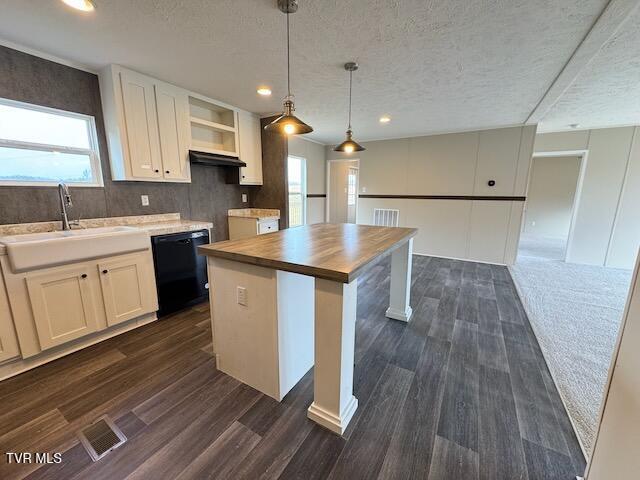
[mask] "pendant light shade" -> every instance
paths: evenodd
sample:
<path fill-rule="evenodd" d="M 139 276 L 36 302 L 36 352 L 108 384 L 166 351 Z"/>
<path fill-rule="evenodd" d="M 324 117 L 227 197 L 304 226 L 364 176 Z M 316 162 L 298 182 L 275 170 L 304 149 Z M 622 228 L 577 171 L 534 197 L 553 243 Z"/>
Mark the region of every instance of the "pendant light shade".
<path fill-rule="evenodd" d="M 284 102 L 284 113 L 274 121 L 265 126 L 265 130 L 270 131 L 283 133 L 288 135 L 297 134 L 304 134 L 312 132 L 313 128 L 291 113 L 294 111 L 294 104 L 292 100 L 286 99 Z"/>
<path fill-rule="evenodd" d="M 352 140 L 352 132 L 349 128 L 346 133 L 346 140 L 334 148 L 334 151 L 342 152 L 346 153 L 350 153 L 358 151 L 364 151 L 365 149 L 363 146 Z"/>
<path fill-rule="evenodd" d="M 352 73 L 358 69 L 357 63 L 353 62 L 349 62 L 344 65 L 345 70 L 349 72 L 349 103 L 348 126 L 346 133 L 346 137 L 345 141 L 335 147 L 333 151 L 348 153 L 352 153 L 358 151 L 364 151 L 365 148 L 352 139 L 351 115 L 352 95 Z"/>
<path fill-rule="evenodd" d="M 290 38 L 289 15 L 296 12 L 298 8 L 297 0 L 278 0 L 278 7 L 282 12 L 286 14 L 287 36 L 287 95 L 284 100 L 283 105 L 283 114 L 269 124 L 264 127 L 266 131 L 276 132 L 287 135 L 304 134 L 312 132 L 313 128 L 301 120 L 292 113 L 295 111 L 294 97 L 291 93 L 290 86 Z"/>

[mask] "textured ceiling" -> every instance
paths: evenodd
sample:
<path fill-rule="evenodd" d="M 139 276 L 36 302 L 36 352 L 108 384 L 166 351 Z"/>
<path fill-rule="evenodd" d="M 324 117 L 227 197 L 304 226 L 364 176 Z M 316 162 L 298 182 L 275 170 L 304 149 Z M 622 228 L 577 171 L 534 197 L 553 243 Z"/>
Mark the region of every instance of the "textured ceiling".
<path fill-rule="evenodd" d="M 300 9 L 292 18 L 292 88 L 297 100 L 298 115 L 316 129 L 312 137 L 324 143 L 337 142 L 345 131 L 348 77 L 342 68 L 344 61 L 357 60 L 361 68 L 354 76 L 354 131 L 358 140 L 407 136 L 520 124 L 528 117 L 607 4 L 607 0 L 300 0 Z M 118 63 L 257 113 L 277 112 L 285 91 L 284 15 L 275 8 L 276 0 L 96 0 L 97 10 L 89 16 L 74 12 L 57 0 L 0 0 L 0 38 L 98 69 L 109 63 Z M 640 81 L 629 87 L 627 75 L 640 73 L 638 31 L 624 32 L 606 48 L 616 52 L 620 76 L 611 70 L 606 50 L 598 58 L 591 73 L 583 77 L 551 111 L 552 122 L 577 122 L 573 117 L 596 112 L 604 118 L 616 115 L 606 107 L 611 99 L 598 83 L 615 88 L 617 101 L 630 116 L 638 111 Z M 255 93 L 257 85 L 269 85 L 275 94 L 266 100 Z M 392 122 L 381 126 L 377 119 L 382 113 L 392 116 Z M 585 95 L 594 95 L 598 103 L 585 108 Z M 623 98 L 628 92 L 635 93 L 634 105 Z"/>
<path fill-rule="evenodd" d="M 581 128 L 604 127 L 614 125 L 640 125 L 640 9 L 637 9 L 625 23 L 619 32 L 612 37 L 545 116 L 540 124 L 540 131 L 554 131 L 566 129 L 569 124 L 579 124 Z"/>

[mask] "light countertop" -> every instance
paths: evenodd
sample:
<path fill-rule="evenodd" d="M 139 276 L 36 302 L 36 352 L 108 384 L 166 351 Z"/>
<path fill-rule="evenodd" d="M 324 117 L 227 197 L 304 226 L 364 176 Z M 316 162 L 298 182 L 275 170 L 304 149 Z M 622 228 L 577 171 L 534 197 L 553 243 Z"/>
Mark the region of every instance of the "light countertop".
<path fill-rule="evenodd" d="M 265 220 L 276 220 L 280 219 L 280 211 L 277 209 L 248 208 L 247 208 L 243 209 L 228 209 L 228 217 L 252 218 L 256 219 L 260 221 Z"/>
<path fill-rule="evenodd" d="M 194 220 L 182 219 L 179 213 L 172 213 L 168 214 L 162 214 L 86 219 L 82 219 L 77 227 L 82 229 L 115 226 L 129 226 L 139 228 L 148 232 L 152 236 L 193 231 L 212 228 L 213 224 L 209 222 Z M 48 232 L 61 230 L 61 221 L 43 222 L 0 225 L 0 237 L 34 233 Z M 0 244 L 0 254 L 5 254 L 5 248 Z"/>

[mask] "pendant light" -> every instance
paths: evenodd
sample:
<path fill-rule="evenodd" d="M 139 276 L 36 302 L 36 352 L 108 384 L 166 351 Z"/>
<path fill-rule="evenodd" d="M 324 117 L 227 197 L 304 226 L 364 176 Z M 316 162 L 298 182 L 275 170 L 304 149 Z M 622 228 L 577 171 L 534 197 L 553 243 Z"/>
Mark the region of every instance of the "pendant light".
<path fill-rule="evenodd" d="M 345 70 L 349 72 L 349 105 L 348 128 L 346 132 L 346 140 L 334 148 L 334 151 L 349 153 L 357 151 L 364 151 L 365 148 L 352 139 L 351 115 L 352 95 L 352 73 L 358 69 L 357 63 L 353 62 L 349 62 L 344 65 Z"/>
<path fill-rule="evenodd" d="M 284 100 L 283 105 L 283 114 L 275 120 L 263 128 L 268 131 L 276 132 L 288 135 L 295 134 L 304 134 L 312 132 L 313 128 L 302 121 L 293 114 L 295 110 L 294 97 L 291 93 L 290 86 L 290 38 L 289 15 L 296 12 L 298 8 L 297 0 L 278 0 L 278 7 L 282 12 L 286 14 L 287 36 L 287 95 Z"/>

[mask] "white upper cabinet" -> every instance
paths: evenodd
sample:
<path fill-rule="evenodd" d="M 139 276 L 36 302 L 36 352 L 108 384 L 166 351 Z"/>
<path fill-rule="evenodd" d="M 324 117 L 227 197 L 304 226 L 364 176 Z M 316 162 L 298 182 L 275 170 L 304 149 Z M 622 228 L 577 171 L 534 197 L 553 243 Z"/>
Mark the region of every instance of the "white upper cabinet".
<path fill-rule="evenodd" d="M 132 178 L 146 178 L 155 179 L 162 178 L 162 163 L 160 155 L 160 148 L 158 128 L 158 120 L 153 80 L 133 72 L 123 71 L 119 74 L 121 87 L 123 111 L 126 131 L 125 141 L 128 145 L 127 151 L 129 159 L 128 163 L 130 167 Z"/>
<path fill-rule="evenodd" d="M 100 77 L 101 91 L 106 130 L 107 134 L 113 180 L 155 181 L 166 182 L 190 182 L 190 171 L 188 157 L 189 144 L 188 97 L 186 91 L 144 75 L 113 65 L 101 72 Z"/>
<path fill-rule="evenodd" d="M 189 130 L 188 96 L 185 91 L 168 84 L 157 82 L 155 86 L 155 94 L 160 142 L 160 153 L 162 161 L 163 175 L 166 180 L 184 181 L 190 179 L 190 167 L 188 157 L 188 153 L 190 141 Z"/>
<path fill-rule="evenodd" d="M 260 126 L 259 117 L 184 89 L 112 64 L 100 73 L 100 86 L 113 180 L 168 182 L 191 182 L 189 150 L 242 158 L 248 164 L 239 177 L 239 183 L 249 185 L 262 185 L 262 164 Z"/>
<path fill-rule="evenodd" d="M 263 185 L 262 164 L 261 137 L 261 126 L 259 117 L 248 112 L 241 111 L 238 113 L 239 133 L 239 159 L 248 165 L 245 167 L 241 167 L 239 181 L 241 185 Z"/>

